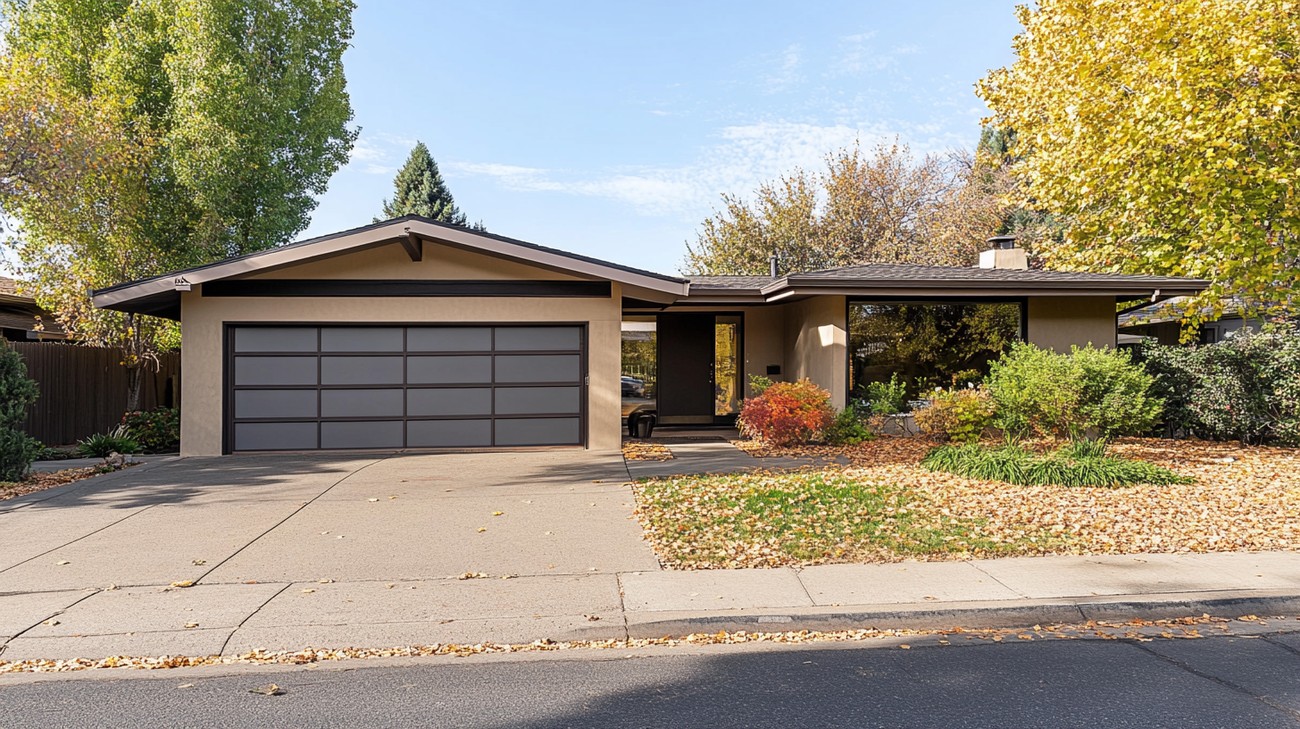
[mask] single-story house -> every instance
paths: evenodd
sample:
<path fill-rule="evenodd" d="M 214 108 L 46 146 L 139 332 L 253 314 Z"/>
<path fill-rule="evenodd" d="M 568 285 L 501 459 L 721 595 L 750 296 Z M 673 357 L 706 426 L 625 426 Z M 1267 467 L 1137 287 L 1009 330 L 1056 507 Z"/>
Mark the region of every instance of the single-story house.
<path fill-rule="evenodd" d="M 18 282 L 13 279 L 0 277 L 0 338 L 10 341 L 64 340 L 66 336 L 57 320 L 31 297 L 18 293 Z"/>
<path fill-rule="evenodd" d="M 624 384 L 652 391 L 661 424 L 704 424 L 733 420 L 751 375 L 810 379 L 830 391 L 837 406 L 844 406 L 856 384 L 883 376 L 895 358 L 925 387 L 983 364 L 1012 337 L 1059 349 L 1087 343 L 1114 347 L 1116 302 L 1198 292 L 1207 285 L 1200 280 L 1025 270 L 1023 251 L 1005 247 L 987 252 L 978 268 L 875 264 L 783 275 L 679 277 L 654 273 L 505 237 L 409 216 L 94 292 L 96 306 L 178 319 L 183 325 L 182 452 L 190 456 L 273 450 L 463 448 L 571 446 L 612 451 L 620 446 Z"/>
<path fill-rule="evenodd" d="M 1152 338 L 1164 345 L 1180 345 L 1188 297 L 1178 296 L 1165 300 L 1140 304 L 1121 312 L 1118 317 L 1118 329 L 1121 344 L 1134 344 L 1143 338 Z M 1228 299 L 1223 311 L 1219 316 L 1201 323 L 1198 328 L 1196 342 L 1202 344 L 1211 344 L 1230 338 L 1238 331 L 1248 327 L 1258 332 L 1265 325 L 1267 320 L 1249 314 L 1250 308 L 1244 298 L 1233 296 Z M 1214 313 L 1208 309 L 1202 309 L 1201 315 L 1209 317 Z"/>

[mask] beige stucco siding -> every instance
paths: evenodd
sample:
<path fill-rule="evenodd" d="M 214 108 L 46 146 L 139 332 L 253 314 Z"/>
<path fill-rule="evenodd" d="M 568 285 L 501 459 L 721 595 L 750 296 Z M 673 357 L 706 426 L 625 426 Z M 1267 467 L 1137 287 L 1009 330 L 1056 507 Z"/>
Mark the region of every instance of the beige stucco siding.
<path fill-rule="evenodd" d="M 785 305 L 785 343 L 787 353 L 784 379 L 788 381 L 806 378 L 829 391 L 836 408 L 845 407 L 847 368 L 847 318 L 846 299 L 842 296 L 821 296 Z"/>
<path fill-rule="evenodd" d="M 768 366 L 773 365 L 780 367 L 783 375 L 772 377 L 776 380 L 784 380 L 786 352 L 785 347 L 785 313 L 783 307 L 746 307 L 740 310 L 744 313 L 744 380 L 742 384 L 746 397 L 753 395 L 749 387 L 749 381 L 752 376 L 766 376 Z"/>
<path fill-rule="evenodd" d="M 325 297 L 201 297 L 201 285 L 182 295 L 183 369 L 182 454 L 187 455 L 221 454 L 223 421 L 223 324 L 240 322 L 329 323 L 454 323 L 473 322 L 510 323 L 582 323 L 588 326 L 588 446 L 595 450 L 617 450 L 620 446 L 620 352 L 621 292 L 618 284 L 613 284 L 611 298 Z M 392 261 L 383 248 L 279 271 L 266 278 L 385 278 L 453 280 L 499 278 L 537 279 L 556 278 L 544 270 L 505 266 L 503 261 L 447 249 L 432 257 L 431 250 L 442 247 L 426 244 L 425 262 L 413 263 L 398 246 L 390 246 L 402 258 Z M 374 266 L 387 274 L 376 277 Z M 444 265 L 419 266 L 441 261 Z"/>
<path fill-rule="evenodd" d="M 1028 299 L 1027 337 L 1029 342 L 1041 347 L 1067 353 L 1073 345 L 1084 346 L 1090 343 L 1097 347 L 1114 347 L 1116 343 L 1116 303 L 1114 297 L 1032 297 Z"/>
<path fill-rule="evenodd" d="M 280 269 L 260 272 L 246 277 L 252 279 L 355 279 L 412 280 L 581 280 L 575 276 L 514 261 L 505 260 L 425 241 L 421 261 L 412 261 L 401 244 L 391 243 Z"/>

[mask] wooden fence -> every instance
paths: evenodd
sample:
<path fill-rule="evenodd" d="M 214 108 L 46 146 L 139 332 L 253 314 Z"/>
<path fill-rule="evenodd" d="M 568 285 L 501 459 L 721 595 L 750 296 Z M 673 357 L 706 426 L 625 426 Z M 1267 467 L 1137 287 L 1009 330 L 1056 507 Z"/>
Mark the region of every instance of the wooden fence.
<path fill-rule="evenodd" d="M 39 383 L 40 397 L 27 416 L 26 432 L 50 446 L 71 444 L 91 434 L 109 430 L 117 426 L 126 408 L 127 373 L 118 350 L 55 342 L 8 342 L 24 359 L 29 377 Z M 170 352 L 161 356 L 158 369 L 146 366 L 142 386 L 142 407 L 147 410 L 159 407 L 178 407 L 180 388 L 180 352 Z"/>

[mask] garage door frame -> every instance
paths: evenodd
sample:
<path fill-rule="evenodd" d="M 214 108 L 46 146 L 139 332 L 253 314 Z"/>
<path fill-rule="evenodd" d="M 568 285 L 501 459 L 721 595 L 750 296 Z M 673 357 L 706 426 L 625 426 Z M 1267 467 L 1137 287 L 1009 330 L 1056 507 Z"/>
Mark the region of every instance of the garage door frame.
<path fill-rule="evenodd" d="M 320 329 L 334 327 L 354 329 L 361 328 L 431 327 L 436 328 L 490 328 L 509 327 L 532 328 L 560 327 L 575 328 L 579 330 L 579 409 L 578 414 L 579 444 L 495 446 L 497 420 L 557 417 L 572 417 L 571 413 L 556 414 L 534 413 L 523 415 L 499 415 L 495 413 L 474 419 L 488 419 L 491 424 L 493 446 L 406 447 L 338 450 L 371 450 L 382 451 L 405 450 L 433 451 L 496 450 L 501 449 L 589 447 L 589 358 L 590 348 L 589 321 L 407 321 L 379 322 L 319 321 L 228 321 L 222 323 L 222 449 L 223 454 L 239 453 L 292 452 L 260 450 L 235 451 L 234 383 L 233 378 L 236 352 L 235 331 L 242 328 L 282 328 L 307 327 Z M 318 397 L 317 417 L 304 422 L 395 421 L 399 418 L 370 416 L 327 418 L 321 416 Z M 315 353 L 318 363 L 322 356 L 379 356 L 394 354 L 377 352 L 322 352 L 319 343 Z M 318 379 L 314 388 L 316 392 L 331 389 L 393 389 L 393 385 L 360 386 L 344 385 L 337 386 L 323 385 Z M 569 383 L 510 383 L 502 386 L 494 380 L 486 385 L 494 390 L 503 387 L 563 386 Z M 573 350 L 508 351 L 512 355 L 571 354 Z M 454 419 L 456 416 L 404 416 L 399 419 L 402 423 L 424 420 Z M 304 356 L 304 352 L 289 353 L 259 352 L 253 356 Z M 405 363 L 402 390 L 409 391 L 413 387 L 407 382 Z M 404 360 L 412 354 L 404 346 L 401 355 Z M 437 386 L 417 386 L 416 389 L 441 389 Z M 441 352 L 437 354 L 456 355 L 460 352 Z M 286 418 L 275 422 L 289 422 L 296 419 Z M 490 355 L 503 354 L 494 348 Z M 465 354 L 484 354 L 477 350 Z"/>

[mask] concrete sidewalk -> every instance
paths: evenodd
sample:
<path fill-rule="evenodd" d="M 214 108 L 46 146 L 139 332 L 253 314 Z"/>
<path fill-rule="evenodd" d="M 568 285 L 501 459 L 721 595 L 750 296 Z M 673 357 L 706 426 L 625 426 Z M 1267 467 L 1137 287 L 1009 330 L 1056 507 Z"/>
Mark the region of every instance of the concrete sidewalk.
<path fill-rule="evenodd" d="M 147 655 L 239 654 L 254 649 L 277 650 L 443 643 L 525 643 L 540 639 L 562 640 L 652 637 L 724 630 L 774 631 L 866 628 L 1014 627 L 1090 620 L 1245 614 L 1300 616 L 1300 552 L 1082 557 L 1067 556 L 948 562 L 818 566 L 803 569 L 603 572 L 525 576 L 465 575 L 436 579 L 369 581 L 202 582 L 187 588 L 151 585 L 104 589 L 0 594 L 0 660 Z"/>

